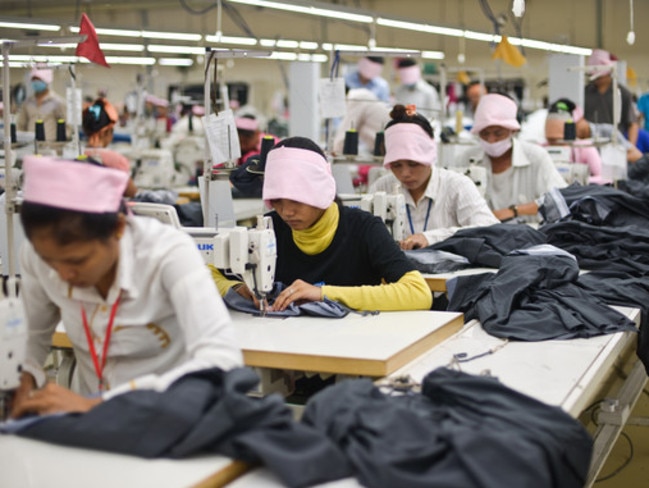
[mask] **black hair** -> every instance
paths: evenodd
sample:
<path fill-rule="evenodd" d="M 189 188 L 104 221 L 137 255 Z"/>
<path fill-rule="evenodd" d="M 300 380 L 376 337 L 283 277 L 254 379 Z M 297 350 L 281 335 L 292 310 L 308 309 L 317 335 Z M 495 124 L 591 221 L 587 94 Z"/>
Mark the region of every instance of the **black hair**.
<path fill-rule="evenodd" d="M 82 116 L 82 124 L 85 135 L 92 135 L 114 122 L 109 117 L 105 109 L 105 101 L 101 98 L 94 101 L 92 105 L 84 109 Z"/>
<path fill-rule="evenodd" d="M 384 58 L 383 57 L 375 56 L 366 56 L 369 60 L 375 63 L 382 64 L 383 66 L 384 62 Z"/>
<path fill-rule="evenodd" d="M 65 245 L 75 242 L 97 240 L 104 242 L 117 230 L 119 212 L 105 213 L 89 213 L 70 210 L 24 201 L 21 206 L 20 217 L 26 235 L 29 240 L 36 229 L 49 229 L 52 236 L 59 245 Z"/>
<path fill-rule="evenodd" d="M 567 98 L 560 98 L 551 104 L 548 110 L 549 113 L 554 113 L 567 112 L 570 114 L 572 114 L 576 108 L 576 104 L 571 100 Z"/>
<path fill-rule="evenodd" d="M 434 136 L 433 129 L 431 125 L 425 117 L 417 113 L 410 115 L 409 116 L 404 105 L 399 104 L 395 105 L 390 113 L 391 120 L 386 124 L 386 129 L 394 125 L 401 123 L 413 123 L 419 125 L 432 139 Z"/>
<path fill-rule="evenodd" d="M 411 58 L 403 58 L 398 60 L 397 65 L 398 68 L 404 68 L 414 66 L 417 64 L 416 60 L 415 60 Z"/>
<path fill-rule="evenodd" d="M 308 138 L 299 136 L 295 136 L 286 138 L 278 142 L 273 148 L 273 149 L 281 147 L 296 148 L 310 150 L 319 154 L 326 160 L 326 156 L 324 152 L 317 143 Z"/>

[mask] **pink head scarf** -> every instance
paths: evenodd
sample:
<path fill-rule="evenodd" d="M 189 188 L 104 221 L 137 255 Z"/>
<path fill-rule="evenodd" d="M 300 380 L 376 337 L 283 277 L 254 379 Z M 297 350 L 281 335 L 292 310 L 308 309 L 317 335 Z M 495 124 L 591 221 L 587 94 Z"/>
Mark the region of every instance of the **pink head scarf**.
<path fill-rule="evenodd" d="M 53 70 L 45 68 L 41 69 L 34 67 L 30 73 L 30 78 L 37 78 L 48 84 L 48 85 L 52 83 L 53 79 Z"/>
<path fill-rule="evenodd" d="M 117 212 L 120 207 L 122 196 L 129 178 L 125 172 L 92 164 L 39 156 L 29 155 L 24 158 L 23 165 L 25 180 L 23 191 L 24 201 L 64 209 L 88 213 L 104 213 Z"/>
<path fill-rule="evenodd" d="M 601 49 L 594 49 L 592 53 L 587 62 L 588 66 L 605 66 L 598 68 L 592 69 L 587 72 L 590 76 L 592 80 L 600 77 L 611 72 L 613 68 L 614 63 L 609 52 Z M 608 65 L 611 68 L 607 68 Z"/>
<path fill-rule="evenodd" d="M 235 125 L 237 129 L 239 129 L 253 132 L 259 130 L 259 124 L 258 120 L 245 117 L 236 117 L 235 120 Z"/>
<path fill-rule="evenodd" d="M 413 85 L 417 83 L 421 78 L 421 69 L 419 65 L 413 65 L 411 66 L 403 67 L 398 69 L 399 76 L 402 84 L 407 85 Z"/>
<path fill-rule="evenodd" d="M 359 60 L 357 65 L 359 74 L 365 78 L 371 80 L 377 77 L 381 74 L 383 67 L 382 63 L 377 63 L 371 60 L 366 57 L 364 57 Z"/>
<path fill-rule="evenodd" d="M 102 148 L 87 148 L 84 154 L 96 159 L 106 167 L 120 170 L 130 175 L 131 167 L 130 161 L 123 155 L 113 150 Z"/>
<path fill-rule="evenodd" d="M 264 176 L 263 193 L 262 197 L 267 206 L 271 208 L 270 201 L 276 199 L 288 199 L 326 210 L 334 200 L 336 191 L 336 185 L 329 162 L 315 151 L 306 149 L 286 147 L 277 147 L 268 153 Z"/>
<path fill-rule="evenodd" d="M 416 123 L 407 123 L 398 123 L 389 127 L 384 131 L 386 152 L 383 163 L 384 167 L 388 167 L 393 162 L 400 160 L 410 160 L 425 165 L 433 166 L 437 158 L 437 150 L 435 141 Z"/>
<path fill-rule="evenodd" d="M 511 130 L 520 130 L 520 125 L 516 118 L 517 112 L 517 106 L 515 102 L 509 98 L 503 95 L 493 93 L 491 94 L 486 94 L 481 97 L 475 112 L 474 120 L 474 124 L 471 130 L 472 133 L 477 134 L 485 128 L 492 126 L 499 126 Z"/>

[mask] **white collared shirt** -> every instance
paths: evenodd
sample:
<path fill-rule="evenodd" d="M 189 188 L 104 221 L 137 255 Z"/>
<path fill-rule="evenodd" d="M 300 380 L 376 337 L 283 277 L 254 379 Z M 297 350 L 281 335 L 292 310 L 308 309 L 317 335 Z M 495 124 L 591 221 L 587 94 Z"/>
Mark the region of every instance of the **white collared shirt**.
<path fill-rule="evenodd" d="M 97 352 L 100 356 L 111 309 L 121 290 L 121 299 L 116 315 L 103 376 L 111 390 L 104 398 L 135 387 L 163 389 L 180 376 L 195 370 L 213 367 L 228 369 L 242 365 L 242 355 L 236 341 L 230 316 L 192 239 L 181 231 L 150 218 L 130 216 L 119 246 L 119 258 L 116 278 L 104 301 L 95 288 L 75 288 L 62 281 L 56 272 L 38 256 L 27 240 L 23 247 L 21 257 L 22 282 L 21 295 L 25 306 L 29 335 L 25 370 L 37 377 L 50 347 L 52 335 L 58 322 L 62 321 L 75 352 L 80 393 L 87 394 L 97 392 L 98 383 L 81 318 L 81 305 L 85 309 Z"/>
<path fill-rule="evenodd" d="M 407 235 L 423 233 L 430 245 L 443 240 L 451 236 L 462 227 L 489 226 L 499 222 L 487 205 L 472 180 L 461 174 L 446 169 L 433 167 L 433 171 L 425 192 L 418 202 L 414 201 L 408 190 L 401 187 L 396 177 L 391 172 L 378 179 L 372 186 L 369 192 L 384 191 L 391 194 L 396 185 L 399 185 L 399 191 L 404 195 L 406 203 L 409 208 L 412 225 L 414 232 L 410 229 L 410 222 L 406 222 L 406 231 Z M 430 213 L 427 211 L 430 204 Z M 428 213 L 428 222 L 425 221 Z"/>
<path fill-rule="evenodd" d="M 455 163 L 456 166 L 464 167 L 473 163 L 486 167 L 487 179 L 485 198 L 490 208 L 496 210 L 535 201 L 552 188 L 563 188 L 568 185 L 556 168 L 550 156 L 545 149 L 535 144 L 513 138 L 512 171 L 498 181 L 498 191 L 494 187 L 494 176 L 491 170 L 491 162 L 480 146 L 472 147 L 459 155 Z"/>

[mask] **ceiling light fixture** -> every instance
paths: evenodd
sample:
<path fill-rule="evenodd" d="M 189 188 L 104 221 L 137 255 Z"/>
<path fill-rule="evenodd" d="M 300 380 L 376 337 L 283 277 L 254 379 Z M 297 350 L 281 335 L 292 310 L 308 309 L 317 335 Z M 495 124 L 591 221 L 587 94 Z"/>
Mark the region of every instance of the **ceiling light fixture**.
<path fill-rule="evenodd" d="M 15 21 L 5 20 L 0 19 L 0 28 L 11 28 L 18 29 L 35 30 L 52 31 L 56 32 L 61 30 L 61 25 L 30 22 L 24 22 L 16 20 Z"/>
<path fill-rule="evenodd" d="M 240 45 L 257 45 L 257 39 L 251 37 L 231 36 L 225 36 L 221 34 L 219 35 L 205 35 L 205 41 L 211 43 L 218 43 Z"/>
<path fill-rule="evenodd" d="M 294 13 L 299 13 L 323 17 L 345 20 L 362 23 L 372 23 L 374 20 L 373 16 L 363 13 L 359 13 L 351 9 L 347 9 L 341 6 L 337 6 L 335 10 L 328 7 L 327 4 L 316 2 L 298 2 L 284 3 L 275 1 L 261 0 L 229 0 L 230 2 L 274 9 L 282 10 Z"/>
<path fill-rule="evenodd" d="M 147 50 L 151 53 L 178 54 L 188 54 L 201 55 L 205 53 L 205 47 L 187 46 L 161 45 L 148 45 Z"/>

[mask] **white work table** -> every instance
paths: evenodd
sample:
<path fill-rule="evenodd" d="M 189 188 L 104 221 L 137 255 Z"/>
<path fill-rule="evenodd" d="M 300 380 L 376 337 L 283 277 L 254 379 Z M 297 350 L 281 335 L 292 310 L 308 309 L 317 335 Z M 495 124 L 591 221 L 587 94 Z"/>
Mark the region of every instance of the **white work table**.
<path fill-rule="evenodd" d="M 0 435 L 0 485 L 4 488 L 89 488 L 142 487 L 171 488 L 190 487 L 203 488 L 224 486 L 248 468 L 242 463 L 219 455 L 205 456 L 181 460 L 161 459 L 147 459 L 98 451 L 66 447 L 9 435 Z"/>
<path fill-rule="evenodd" d="M 460 332 L 427 352 L 394 373 L 390 377 L 408 375 L 416 382 L 421 382 L 427 373 L 438 367 L 451 365 L 455 354 L 465 353 L 469 358 L 503 346 L 492 353 L 459 365 L 462 371 L 473 374 L 488 373 L 513 389 L 549 404 L 559 406 L 575 417 L 593 401 L 593 397 L 611 372 L 611 368 L 622 352 L 636 342 L 635 333 L 623 332 L 584 339 L 556 340 L 534 342 L 516 341 L 507 342 L 486 333 L 478 321 L 474 320 L 467 323 Z M 638 323 L 640 314 L 638 310 L 624 307 L 615 307 Z"/>
<path fill-rule="evenodd" d="M 460 329 L 463 324 L 463 314 L 455 312 L 412 311 L 408 312 L 382 312 L 376 315 L 362 316 L 353 312 L 341 319 L 321 318 L 305 316 L 283 318 L 257 317 L 237 312 L 232 313 L 236 331 L 244 354 L 244 362 L 248 366 L 343 374 L 383 377 L 422 354 Z"/>

